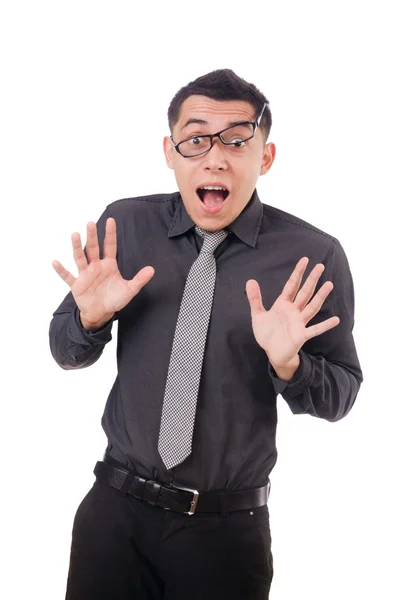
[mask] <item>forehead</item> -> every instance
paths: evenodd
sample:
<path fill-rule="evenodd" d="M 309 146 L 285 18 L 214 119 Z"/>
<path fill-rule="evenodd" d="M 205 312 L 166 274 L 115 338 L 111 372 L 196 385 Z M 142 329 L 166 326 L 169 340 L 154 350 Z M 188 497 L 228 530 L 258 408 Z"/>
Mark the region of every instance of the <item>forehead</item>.
<path fill-rule="evenodd" d="M 228 100 L 222 101 L 216 100 L 200 95 L 192 95 L 183 102 L 181 109 L 177 127 L 181 128 L 189 118 L 198 118 L 206 121 L 210 124 L 220 123 L 220 122 L 244 120 L 252 121 L 255 120 L 254 107 L 248 102 L 240 100 Z"/>

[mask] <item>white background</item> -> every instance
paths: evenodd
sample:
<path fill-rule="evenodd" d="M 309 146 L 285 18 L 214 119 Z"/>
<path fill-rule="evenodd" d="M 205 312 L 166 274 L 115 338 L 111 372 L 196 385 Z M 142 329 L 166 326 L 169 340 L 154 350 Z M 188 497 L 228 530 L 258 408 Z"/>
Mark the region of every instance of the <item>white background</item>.
<path fill-rule="evenodd" d="M 67 372 L 57 366 L 49 353 L 48 328 L 52 314 L 69 289 L 50 266 L 55 257 L 73 270 L 70 236 L 73 231 L 84 233 L 87 220 L 96 220 L 107 204 L 119 198 L 177 190 L 173 174 L 166 166 L 162 151 L 162 137 L 169 134 L 166 115 L 169 103 L 179 87 L 216 68 L 230 68 L 263 91 L 270 101 L 274 124 L 269 140 L 276 144 L 277 156 L 271 171 L 257 182 L 261 201 L 299 216 L 338 238 L 347 254 L 355 285 L 356 309 L 355 341 L 365 378 L 354 409 L 343 421 L 333 424 L 306 416 L 294 416 L 279 395 L 278 462 L 273 472 L 270 509 L 275 573 L 270 600 L 396 599 L 395 434 L 396 407 L 395 243 L 396 153 L 395 35 L 390 2 L 249 2 L 149 3 L 88 1 L 70 2 L 9 2 L 0 12 L 1 98 L 1 268 L 2 272 L 1 511 L 1 597 L 5 600 L 25 598 L 51 600 L 64 598 L 72 523 L 77 506 L 93 482 L 92 468 L 103 453 L 106 441 L 99 421 L 116 372 L 116 327 L 100 361 L 85 371 Z"/>

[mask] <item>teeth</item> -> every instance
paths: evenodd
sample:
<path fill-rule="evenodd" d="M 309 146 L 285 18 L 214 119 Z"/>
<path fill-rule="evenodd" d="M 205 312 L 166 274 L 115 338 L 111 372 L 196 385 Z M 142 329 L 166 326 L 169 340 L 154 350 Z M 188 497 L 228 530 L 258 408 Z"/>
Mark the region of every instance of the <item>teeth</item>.
<path fill-rule="evenodd" d="M 225 189 L 225 188 L 218 186 L 203 186 L 202 190 L 203 189 L 212 190 L 223 190 L 228 191 L 226 190 Z"/>

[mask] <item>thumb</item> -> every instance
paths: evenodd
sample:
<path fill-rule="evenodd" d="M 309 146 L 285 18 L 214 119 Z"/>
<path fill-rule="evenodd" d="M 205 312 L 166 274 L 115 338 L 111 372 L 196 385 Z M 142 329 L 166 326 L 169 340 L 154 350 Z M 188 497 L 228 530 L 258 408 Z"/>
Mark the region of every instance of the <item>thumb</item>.
<path fill-rule="evenodd" d="M 266 311 L 266 310 L 263 306 L 261 293 L 259 285 L 256 280 L 248 280 L 246 284 L 246 292 L 248 300 L 250 304 L 251 312 L 251 316 L 254 317 L 254 315 Z"/>
<path fill-rule="evenodd" d="M 129 289 L 133 292 L 134 296 L 138 294 L 141 289 L 150 281 L 154 274 L 154 268 L 150 266 L 146 266 L 137 273 L 134 278 L 128 281 Z"/>

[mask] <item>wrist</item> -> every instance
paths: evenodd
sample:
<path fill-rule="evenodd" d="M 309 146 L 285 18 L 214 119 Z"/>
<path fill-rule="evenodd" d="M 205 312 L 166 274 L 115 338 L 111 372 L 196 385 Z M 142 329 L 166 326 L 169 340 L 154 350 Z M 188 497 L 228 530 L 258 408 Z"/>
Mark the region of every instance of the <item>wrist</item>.
<path fill-rule="evenodd" d="M 300 364 L 300 358 L 297 354 L 295 358 L 286 365 L 278 366 L 274 365 L 270 360 L 270 362 L 273 368 L 279 379 L 288 382 L 292 379 Z"/>
<path fill-rule="evenodd" d="M 94 322 L 88 320 L 82 315 L 80 310 L 79 316 L 81 324 L 83 328 L 92 331 L 94 331 L 101 328 L 102 327 L 111 320 L 114 314 L 115 313 L 110 313 L 106 315 L 104 315 L 101 319 Z"/>

